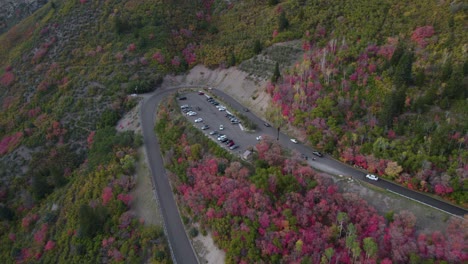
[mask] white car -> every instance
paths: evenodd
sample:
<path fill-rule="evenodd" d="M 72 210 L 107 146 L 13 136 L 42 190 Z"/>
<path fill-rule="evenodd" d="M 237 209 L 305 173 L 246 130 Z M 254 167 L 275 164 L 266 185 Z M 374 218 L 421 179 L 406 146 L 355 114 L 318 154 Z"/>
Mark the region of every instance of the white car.
<path fill-rule="evenodd" d="M 257 136 L 256 139 L 258 141 L 262 140 L 262 136 Z"/>
<path fill-rule="evenodd" d="M 221 107 L 217 109 L 220 111 L 226 111 L 226 108 L 225 107 Z"/>
<path fill-rule="evenodd" d="M 292 139 L 289 140 L 295 144 L 299 143 L 298 142 L 297 139 L 292 138 Z"/>
<path fill-rule="evenodd" d="M 193 111 L 191 111 L 186 114 L 189 116 L 193 116 L 197 115 L 197 113 Z"/>
<path fill-rule="evenodd" d="M 224 130 L 224 126 L 222 125 L 220 125 L 219 128 L 219 130 Z"/>
<path fill-rule="evenodd" d="M 367 173 L 366 178 L 372 180 L 377 181 L 380 179 L 378 177 L 372 174 L 368 174 Z"/>
<path fill-rule="evenodd" d="M 202 118 L 198 118 L 194 120 L 195 123 L 199 123 L 204 121 L 203 120 Z"/>

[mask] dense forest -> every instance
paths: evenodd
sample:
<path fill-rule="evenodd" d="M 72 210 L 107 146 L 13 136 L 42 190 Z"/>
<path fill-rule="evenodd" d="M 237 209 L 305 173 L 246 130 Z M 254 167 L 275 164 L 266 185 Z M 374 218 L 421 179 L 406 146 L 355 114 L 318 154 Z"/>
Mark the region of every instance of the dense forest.
<path fill-rule="evenodd" d="M 132 215 L 130 194 L 135 181 L 136 148 L 142 145 L 140 136 L 129 132 L 117 133 L 114 128 L 119 118 L 138 103 L 130 93 L 145 93 L 156 89 L 165 75 L 184 73 L 198 63 L 215 69 L 236 66 L 274 44 L 292 40 L 301 40 L 303 56 L 300 61 L 292 62 L 279 58 L 267 90 L 278 113 L 271 121 L 275 126 L 295 126 L 307 143 L 351 164 L 363 167 L 410 188 L 435 194 L 466 207 L 468 182 L 467 57 L 466 4 L 462 1 L 418 1 L 405 3 L 395 0 L 380 1 L 266 0 L 260 1 L 186 0 L 51 0 L 0 35 L 0 258 L 6 262 L 114 262 L 169 261 L 167 245 L 160 227 L 148 226 Z M 209 228 L 217 232 L 216 240 L 234 262 L 258 258 L 267 261 L 300 259 L 309 252 L 313 260 L 376 260 L 402 262 L 423 260 L 456 262 L 466 258 L 466 237 L 460 238 L 454 230 L 460 223 L 452 222 L 447 238 L 437 233 L 415 235 L 410 215 L 404 214 L 384 220 L 365 204 L 360 210 L 352 200 L 337 192 L 315 172 L 306 170 L 301 164 L 291 163 L 287 169 L 271 157 L 260 155 L 255 167 L 235 162 L 233 157 L 211 145 L 210 152 L 190 147 L 193 156 L 189 162 L 180 157 L 182 166 L 173 168 L 182 181 L 178 190 L 186 204 L 201 204 L 191 213 L 203 213 L 200 220 Z M 255 207 L 220 209 L 211 204 L 213 197 L 202 197 L 196 202 L 189 194 L 197 187 L 196 177 L 206 177 L 210 185 L 229 180 L 239 198 L 255 193 L 263 204 L 262 223 L 251 214 Z M 294 240 L 302 229 L 304 234 L 315 232 L 323 238 L 316 248 L 307 248 L 306 237 Z M 299 221 L 298 204 L 311 203 L 310 227 Z M 252 236 L 237 236 L 233 243 L 260 243 L 249 252 L 227 240 L 248 230 L 258 230 Z M 364 207 L 375 223 L 357 223 Z M 397 248 L 392 243 L 406 244 L 401 253 L 390 253 Z M 168 148 L 183 135 L 179 133 L 164 145 Z M 17 5 L 18 19 L 28 11 Z M 282 151 L 279 146 L 267 145 L 267 151 Z M 358 212 L 337 205 L 336 201 L 342 201 Z M 201 161 L 212 165 L 212 169 L 201 167 Z M 361 227 L 376 228 L 365 234 Z M 316 204 L 316 196 L 328 193 Z M 242 175 L 231 172 L 237 165 Z M 97 227 L 89 223 L 90 218 L 96 219 Z M 312 254 L 321 250 L 329 255 Z M 406 241 L 396 241 L 397 234 Z M 378 243 L 378 251 L 371 250 Z"/>

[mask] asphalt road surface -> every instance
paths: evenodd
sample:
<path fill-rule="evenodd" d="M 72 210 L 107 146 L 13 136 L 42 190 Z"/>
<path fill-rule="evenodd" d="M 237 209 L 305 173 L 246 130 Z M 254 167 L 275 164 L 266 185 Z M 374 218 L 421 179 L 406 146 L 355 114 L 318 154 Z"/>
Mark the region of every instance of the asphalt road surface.
<path fill-rule="evenodd" d="M 199 263 L 186 233 L 176 204 L 170 184 L 165 171 L 158 141 L 154 129 L 156 107 L 166 96 L 180 88 L 198 88 L 202 86 L 180 86 L 155 91 L 149 98 L 145 99 L 141 108 L 141 118 L 144 141 L 153 178 L 164 221 L 164 226 L 171 250 L 172 258 L 175 263 Z M 407 189 L 386 180 L 373 181 L 365 178 L 366 172 L 344 164 L 326 155 L 321 158 L 317 157 L 313 160 L 312 149 L 300 143 L 294 144 L 286 134 L 279 133 L 279 143 L 287 148 L 294 150 L 309 157 L 308 162 L 311 166 L 322 171 L 336 175 L 346 175 L 362 181 L 366 181 L 379 187 L 406 197 L 456 216 L 462 216 L 468 213 L 467 210 L 428 196 L 424 194 Z M 248 147 L 255 145 L 257 135 L 268 135 L 273 138 L 277 138 L 277 129 L 272 127 L 264 127 L 264 121 L 250 112 L 243 112 L 244 107 L 231 97 L 221 91 L 213 89 L 208 92 L 219 98 L 220 103 L 241 112 L 257 125 L 258 129 L 253 133 L 244 133 L 238 125 L 232 125 L 224 116 L 224 112 L 219 112 L 213 105 L 201 103 L 207 98 L 196 93 L 187 93 L 187 101 L 201 107 L 198 115 L 189 118 L 194 120 L 200 116 L 212 127 L 204 132 L 206 134 L 215 129 L 219 131 L 219 124 L 224 124 L 226 128 L 223 132 L 234 139 L 241 147 L 236 151 L 240 153 Z M 197 123 L 196 126 L 200 126 L 204 123 Z M 185 104 L 186 100 L 180 103 Z"/>

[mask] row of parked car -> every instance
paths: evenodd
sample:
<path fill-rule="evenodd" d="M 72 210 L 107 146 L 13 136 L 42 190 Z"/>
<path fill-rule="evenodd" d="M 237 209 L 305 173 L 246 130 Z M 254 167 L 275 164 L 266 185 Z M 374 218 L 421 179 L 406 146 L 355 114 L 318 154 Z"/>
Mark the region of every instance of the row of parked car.
<path fill-rule="evenodd" d="M 225 143 L 229 148 L 229 149 L 233 150 L 238 148 L 239 146 L 240 145 L 235 144 L 234 140 L 228 138 L 227 135 L 219 133 L 216 131 L 211 131 L 209 134 L 213 136 L 216 136 L 218 141 L 222 142 L 220 143 Z"/>

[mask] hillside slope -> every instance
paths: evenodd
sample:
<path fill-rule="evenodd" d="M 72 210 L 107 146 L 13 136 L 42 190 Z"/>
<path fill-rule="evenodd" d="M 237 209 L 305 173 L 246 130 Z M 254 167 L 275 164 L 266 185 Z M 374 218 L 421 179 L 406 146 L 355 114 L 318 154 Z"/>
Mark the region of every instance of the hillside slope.
<path fill-rule="evenodd" d="M 74 261 L 105 262 L 126 257 L 125 261 L 157 260 L 168 261 L 168 252 L 163 239 L 152 240 L 148 237 L 162 237 L 161 229 L 145 227 L 131 216 L 131 193 L 134 183 L 135 148 L 141 144 L 141 137 L 130 132 L 116 134 L 114 126 L 119 118 L 136 104 L 131 94 L 155 90 L 164 75 L 183 72 L 199 63 L 212 68 L 237 65 L 263 81 L 274 76 L 274 82 L 265 88 L 282 117 L 271 121 L 276 125 L 296 125 L 310 143 L 347 161 L 387 175 L 409 187 L 436 193 L 465 206 L 468 192 L 466 78 L 468 70 L 467 55 L 466 4 L 461 1 L 422 1 L 406 3 L 396 0 L 386 0 L 379 4 L 364 0 L 350 1 L 301 0 L 269 1 L 98 0 L 55 0 L 49 2 L 0 36 L 0 212 L 0 255 L 9 262 L 37 259 L 46 262 Z M 295 48 L 277 54 L 264 64 L 246 61 L 273 44 L 296 39 L 302 46 L 302 51 Z M 289 63 L 302 52 L 304 59 L 289 70 Z M 98 218 L 99 230 L 90 228 L 89 217 Z M 281 73 L 275 75 L 276 62 Z"/>

